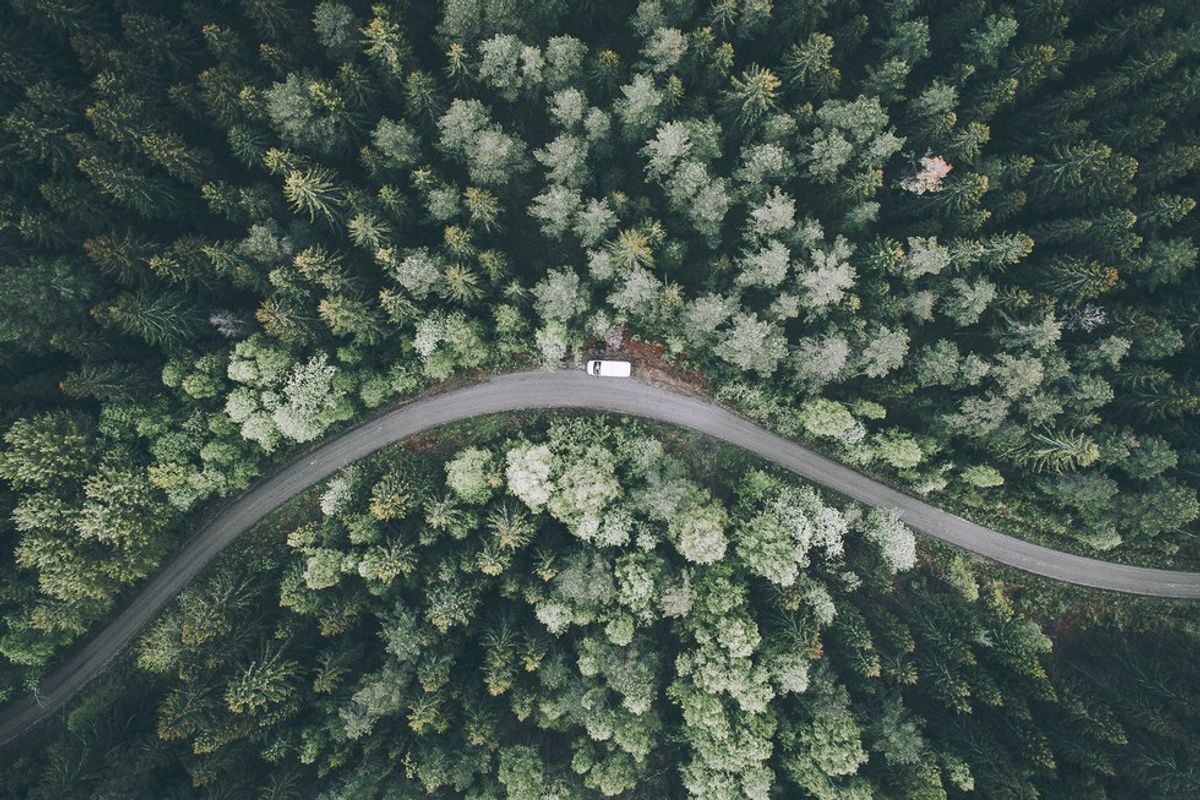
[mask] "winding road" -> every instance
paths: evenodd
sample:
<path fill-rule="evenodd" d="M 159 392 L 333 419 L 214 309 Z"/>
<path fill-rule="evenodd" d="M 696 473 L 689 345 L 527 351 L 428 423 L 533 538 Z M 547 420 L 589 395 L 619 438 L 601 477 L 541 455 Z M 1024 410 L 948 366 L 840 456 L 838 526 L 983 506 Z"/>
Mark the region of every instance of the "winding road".
<path fill-rule="evenodd" d="M 37 699 L 26 697 L 0 709 L 0 746 L 14 740 L 63 705 L 115 658 L 197 574 L 234 540 L 291 497 L 380 448 L 443 425 L 483 415 L 529 409 L 569 408 L 619 413 L 676 424 L 740 448 L 864 504 L 899 509 L 903 520 L 916 530 L 995 561 L 1040 576 L 1089 587 L 1168 598 L 1200 598 L 1200 573 L 1149 569 L 1094 560 L 1022 541 L 976 524 L 904 494 L 769 431 L 709 401 L 660 388 L 636 379 L 596 379 L 580 371 L 517 372 L 406 404 L 332 439 L 246 491 L 201 527 L 112 622 L 43 683 Z"/>

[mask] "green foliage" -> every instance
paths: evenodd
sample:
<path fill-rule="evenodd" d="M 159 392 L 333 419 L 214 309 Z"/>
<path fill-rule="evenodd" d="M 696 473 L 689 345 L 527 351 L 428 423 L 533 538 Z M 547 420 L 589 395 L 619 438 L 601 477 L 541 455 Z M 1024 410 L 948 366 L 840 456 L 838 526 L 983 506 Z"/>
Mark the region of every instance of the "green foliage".
<path fill-rule="evenodd" d="M 469 447 L 460 452 L 456 458 L 446 463 L 446 481 L 449 488 L 466 502 L 476 504 L 484 503 L 490 498 L 500 480 L 493 467 L 493 457 L 490 452 L 476 447 Z"/>
<path fill-rule="evenodd" d="M 1029 538 L 1142 563 L 1197 564 L 1196 203 L 1196 11 L 1184 2 L 1089 8 L 1069 3 L 963 4 L 744 2 L 365 2 L 129 4 L 13 0 L 0 35 L 0 366 L 4 535 L 0 695 L 14 692 L 153 568 L 206 502 L 242 492 L 268 465 L 370 409 L 461 373 L 573 362 L 596 337 L 657 353 L 746 413 L 935 502 Z M 614 563 L 538 561 L 542 585 L 507 587 L 505 600 L 529 599 L 569 637 L 595 623 L 612 646 L 636 647 L 649 608 L 687 609 L 694 577 L 647 565 L 618 611 L 592 619 L 558 578 L 614 569 L 621 549 L 652 541 L 696 571 L 735 561 L 824 620 L 846 582 L 824 591 L 807 573 L 823 551 L 803 544 L 802 523 L 821 515 L 793 496 L 770 522 L 704 491 L 665 458 L 617 509 L 626 457 L 529 443 L 457 460 L 444 490 L 401 470 L 362 485 L 359 520 L 338 521 L 360 553 L 342 560 L 337 536 L 315 539 L 280 593 L 333 636 L 359 625 L 376 595 L 415 579 L 412 540 L 475 548 L 427 565 L 440 584 L 420 623 L 461 636 L 482 601 L 451 572 L 466 563 L 497 582 L 532 558 L 530 520 L 552 517 L 566 539 Z M 1023 747 L 992 772 L 962 747 L 912 761 L 915 722 L 882 699 L 856 721 L 867 777 L 829 772 L 856 760 L 847 727 L 796 743 L 790 793 L 931 797 L 973 790 L 1018 796 L 1188 796 L 1187 771 L 1172 772 L 1185 745 L 1145 745 L 1140 767 L 1099 748 L 1063 754 L 1020 702 L 982 723 L 938 723 L 990 753 L 994 730 L 1020 731 Z M 262 754 L 339 777 L 329 796 L 391 792 L 499 795 L 468 784 L 494 754 L 416 747 L 402 764 L 385 748 L 357 751 L 338 738 L 339 724 L 306 720 L 296 731 L 259 743 Z M 685 686 L 679 706 L 749 744 L 738 754 L 698 730 L 685 786 L 762 795 L 768 782 L 761 744 L 795 724 L 739 720 Z M 637 758 L 654 725 L 629 723 L 626 735 L 535 748 L 545 795 L 624 790 L 649 769 Z M 356 732 L 401 707 L 416 739 L 457 723 L 437 690 L 407 696 L 372 662 Z M 210 793 L 238 770 L 222 753 L 246 727 L 292 713 L 286 701 L 212 723 L 187 781 Z M 974 678 L 966 651 L 908 667 L 892 652 L 898 685 L 920 674 L 945 676 L 934 701 L 958 708 L 1003 691 Z M 228 675 L 174 697 L 163 727 L 173 742 L 227 710 Z M 870 586 L 912 559 L 903 530 L 876 516 L 858 524 Z M 611 724 L 609 695 L 562 677 L 554 709 L 587 709 L 596 732 Z M 221 790 L 232 796 L 286 796 L 312 787 L 281 771 L 265 789 L 248 769 Z M 874 659 L 863 645 L 845 672 L 851 706 L 862 702 Z M 73 743 L 56 754 L 65 783 L 105 759 Z M 811 650 L 766 650 L 796 687 Z M 133 785 L 93 787 L 95 796 L 172 796 Z M 547 713 L 516 683 L 508 690 L 525 719 Z M 474 702 L 470 731 L 492 731 L 495 709 Z M 664 778 L 644 793 L 665 797 L 684 790 Z M 352 603 L 338 594 L 361 582 L 372 588 Z M 525 756 L 509 763 L 511 776 L 536 769 Z M 239 652 L 241 670 L 269 652 Z M 842 640 L 869 641 L 847 622 Z"/>
<path fill-rule="evenodd" d="M 198 777 L 212 787 L 241 792 L 292 783 L 314 798 L 381 781 L 419 793 L 509 797 L 652 795 L 679 796 L 947 797 L 970 788 L 998 799 L 1008 786 L 1069 796 L 1090 785 L 1166 798 L 1191 791 L 1195 743 L 1195 633 L 1186 617 L 1131 614 L 1137 625 L 1122 634 L 1112 622 L 1081 623 L 1052 640 L 1041 628 L 1046 599 L 981 576 L 962 558 L 913 567 L 912 539 L 888 512 L 836 508 L 809 486 L 745 466 L 742 457 L 721 457 L 720 482 L 702 487 L 686 465 L 666 453 L 678 439 L 658 440 L 636 423 L 559 416 L 514 435 L 492 434 L 459 451 L 449 443 L 390 452 L 332 477 L 316 504 L 303 500 L 186 593 L 139 641 L 135 670 L 70 713 L 73 728 L 112 716 L 121 723 L 84 738 L 67 731 L 5 771 L 10 796 L 39 796 L 53 783 L 70 794 L 120 782 L 187 795 Z M 66 752 L 90 768 L 76 775 L 49 769 Z M 154 749 L 155 759 L 131 759 L 125 745 Z M 732 546 L 712 550 L 712 535 L 726 531 Z M 114 471 L 89 483 L 128 481 Z"/>
<path fill-rule="evenodd" d="M 48 488 L 60 481 L 77 481 L 89 472 L 95 453 L 94 427 L 92 421 L 81 414 L 66 412 L 57 412 L 18 420 L 4 435 L 5 449 L 0 455 L 0 472 L 15 488 L 32 487 Z"/>

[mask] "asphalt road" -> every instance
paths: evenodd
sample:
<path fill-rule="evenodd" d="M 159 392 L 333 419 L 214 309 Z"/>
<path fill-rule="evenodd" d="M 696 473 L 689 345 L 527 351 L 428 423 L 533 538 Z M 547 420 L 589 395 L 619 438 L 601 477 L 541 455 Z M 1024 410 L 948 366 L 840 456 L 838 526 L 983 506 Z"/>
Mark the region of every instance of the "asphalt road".
<path fill-rule="evenodd" d="M 899 509 L 904 521 L 918 531 L 1006 565 L 1049 578 L 1089 587 L 1168 598 L 1200 598 L 1200 573 L 1149 569 L 1089 559 L 1026 542 L 981 526 L 902 493 L 786 439 L 708 401 L 652 386 L 636 379 L 599 379 L 578 371 L 541 371 L 510 374 L 407 404 L 340 435 L 255 485 L 203 525 L 149 582 L 129 606 L 41 686 L 38 700 L 26 697 L 0 709 L 0 745 L 8 743 L 59 708 L 111 662 L 202 569 L 232 541 L 294 495 L 380 448 L 439 426 L 482 415 L 527 409 L 570 408 L 614 412 L 677 424 L 741 448 L 866 505 Z"/>

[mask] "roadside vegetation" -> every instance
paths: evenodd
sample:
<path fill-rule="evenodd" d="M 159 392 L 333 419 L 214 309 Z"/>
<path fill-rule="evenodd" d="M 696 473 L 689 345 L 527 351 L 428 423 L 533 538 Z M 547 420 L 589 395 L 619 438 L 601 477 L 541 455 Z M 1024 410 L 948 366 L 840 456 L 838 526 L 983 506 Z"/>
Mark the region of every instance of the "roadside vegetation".
<path fill-rule="evenodd" d="M 914 535 L 885 512 L 854 507 L 722 447 L 699 466 L 722 480 L 707 484 L 646 425 L 604 417 L 549 415 L 507 432 L 491 424 L 459 427 L 453 438 L 470 444 L 399 447 L 342 472 L 254 532 L 212 574 L 188 589 L 142 638 L 117 674 L 86 693 L 48 743 L 14 759 L 0 785 L 12 797 L 513 798 L 623 797 L 1008 798 L 1025 796 L 1180 798 L 1200 791 L 1196 617 L 1179 604 L 1150 615 L 1079 622 L 1045 632 L 1044 597 L 987 577 L 961 557 L 918 563 Z"/>
<path fill-rule="evenodd" d="M 588 355 L 656 352 L 675 374 L 697 376 L 719 401 L 892 484 L 1017 536 L 1107 559 L 1200 570 L 1197 177 L 1200 166 L 1200 6 L 1190 0 L 611 0 L 379 0 L 192 0 L 6 0 L 0 7 L 0 701 L 26 693 L 158 566 L 204 513 L 330 432 L 440 383 L 515 368 L 575 366 Z M 742 508 L 765 502 L 747 480 L 696 511 L 692 535 L 658 533 L 697 571 L 737 562 L 746 582 L 822 581 L 818 566 L 768 557 L 757 573 L 728 536 Z M 939 557 L 893 586 L 877 576 L 882 551 L 843 568 L 864 585 L 847 604 L 865 619 L 959 599 L 937 581 L 961 560 Z M 954 769 L 938 755 L 885 770 L 872 758 L 859 781 L 847 760 L 828 786 L 773 762 L 772 775 L 813 796 L 853 796 L 869 783 L 903 796 L 910 780 L 951 788 Z M 364 518 L 363 540 L 308 548 L 298 597 L 339 597 L 364 564 L 391 564 Z M 672 782 L 612 740 L 573 751 L 563 737 L 545 780 Z M 1116 755 L 1081 766 L 1043 796 L 1124 796 L 1155 791 Z M 527 505 L 542 450 L 510 479 L 507 450 L 494 449 L 492 497 Z M 256 710 L 229 708 L 221 689 L 211 696 L 230 742 L 276 741 Z M 997 678 L 1006 731 L 1088 727 L 1034 712 Z M 662 739 L 646 734 L 658 754 L 691 746 L 682 699 L 658 696 Z M 869 695 L 829 663 L 812 674 L 870 730 Z M 301 666 L 317 648 L 270 606 L 262 625 L 285 625 L 264 653 Z M 774 707 L 773 756 L 743 752 L 748 776 L 795 748 L 791 698 Z M 653 656 L 664 671 L 695 644 L 702 621 L 657 621 L 674 632 Z M 773 653 L 778 598 L 747 589 L 747 611 Z M 1074 709 L 1051 664 L 1091 646 L 1037 656 L 1047 673 L 1037 700 Z M 1012 774 L 1049 781 L 1044 748 L 1014 749 Z M 1010 597 L 983 591 L 947 620 L 990 619 Z M 596 547 L 547 506 L 554 546 Z M 279 725 L 302 717 L 326 727 L 341 713 L 288 703 Z M 350 630 L 374 614 L 351 594 L 338 601 Z M 308 762 L 333 780 L 344 740 Z M 927 658 L 970 660 L 934 622 L 948 649 L 925 647 Z M 371 671 L 385 658 L 373 633 L 357 642 Z M 980 785 L 1019 798 L 1035 791 L 1004 777 Z M 1187 715 L 1197 695 L 1183 692 L 1153 708 Z M 708 781 L 704 758 L 679 762 L 692 786 Z M 1146 744 L 1171 769 L 1182 769 L 1175 745 Z M 1079 633 L 1116 660 L 1118 637 Z M 910 711 L 936 730 L 940 717 L 916 700 Z M 604 445 L 617 475 L 632 455 Z M 455 463 L 463 474 L 482 468 L 479 453 Z M 1141 670 L 1138 650 L 1112 674 Z"/>

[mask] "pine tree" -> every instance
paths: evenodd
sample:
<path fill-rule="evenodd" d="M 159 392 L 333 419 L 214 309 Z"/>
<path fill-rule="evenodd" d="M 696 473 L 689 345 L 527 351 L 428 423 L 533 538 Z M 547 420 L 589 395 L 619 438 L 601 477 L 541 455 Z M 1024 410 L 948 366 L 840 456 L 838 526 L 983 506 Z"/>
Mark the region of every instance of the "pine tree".
<path fill-rule="evenodd" d="M 291 683 L 299 670 L 299 663 L 284 659 L 285 645 L 264 649 L 258 658 L 250 663 L 227 685 L 224 697 L 228 709 L 235 714 L 258 714 L 286 700 L 292 692 Z"/>
<path fill-rule="evenodd" d="M 1056 293 L 1066 294 L 1075 303 L 1096 299 L 1113 288 L 1119 280 L 1119 274 L 1115 267 L 1105 265 L 1095 261 L 1086 261 L 1070 258 L 1057 258 L 1047 268 L 1049 274 L 1042 284 Z"/>
<path fill-rule="evenodd" d="M 85 156 L 78 161 L 78 167 L 95 185 L 99 191 L 121 205 L 147 218 L 172 216 L 182 205 L 180 196 L 166 180 L 149 174 L 135 166 L 96 154 Z"/>
<path fill-rule="evenodd" d="M 824 33 L 812 33 L 806 41 L 793 44 L 784 57 L 782 68 L 782 74 L 789 89 L 796 91 L 803 98 L 822 99 L 836 91 L 841 81 L 841 72 L 832 65 L 833 38 Z"/>
<path fill-rule="evenodd" d="M 757 65 L 751 65 L 741 76 L 732 78 L 730 87 L 724 95 L 724 103 L 728 112 L 744 127 L 751 127 L 758 123 L 766 114 L 775 108 L 777 93 L 782 84 L 779 78 L 769 70 Z"/>
<path fill-rule="evenodd" d="M 333 170 L 321 166 L 301 171 L 293 170 L 285 177 L 283 189 L 284 196 L 295 212 L 306 214 L 311 222 L 315 222 L 319 216 L 331 225 L 339 221 L 341 216 L 342 190 L 335 182 L 337 177 Z"/>
<path fill-rule="evenodd" d="M 76 398 L 88 398 L 111 403 L 129 403 L 143 399 L 158 390 L 159 382 L 156 376 L 146 374 L 143 365 L 124 362 L 111 362 L 98 364 L 89 364 L 63 375 L 58 387 L 66 396 Z"/>
<path fill-rule="evenodd" d="M 88 301 L 96 296 L 98 288 L 87 274 L 77 269 L 67 259 L 38 257 L 26 259 L 6 259 L 3 270 L 4 279 L 0 283 L 0 339 L 7 347 L 41 353 L 51 346 L 55 336 L 79 329 L 81 316 Z"/>
<path fill-rule="evenodd" d="M 374 16 L 361 31 L 364 52 L 384 75 L 397 79 L 402 75 L 411 53 L 411 49 L 399 23 L 391 18 L 391 12 L 387 6 L 380 4 L 373 7 Z"/>
<path fill-rule="evenodd" d="M 1019 463 L 1039 472 L 1058 472 L 1077 469 L 1090 465 L 1099 458 L 1099 449 L 1093 440 L 1084 433 L 1075 431 L 1066 431 L 1058 432 L 1032 432 L 1029 437 L 1009 450 L 1009 456 Z"/>
<path fill-rule="evenodd" d="M 1040 197 L 1062 199 L 1075 195 L 1087 202 L 1123 197 L 1129 191 L 1129 183 L 1137 172 L 1138 164 L 1133 158 L 1115 153 L 1110 147 L 1094 141 L 1072 145 L 1051 147 L 1048 158 L 1037 165 L 1031 177 L 1031 186 Z"/>
<path fill-rule="evenodd" d="M 100 321 L 113 324 L 125 332 L 140 338 L 151 345 L 176 346 L 192 340 L 200 328 L 200 322 L 195 305 L 183 295 L 168 293 L 154 293 L 144 290 L 134 293 L 125 293 L 119 296 L 113 304 L 93 312 Z"/>
<path fill-rule="evenodd" d="M 93 422 L 79 412 L 59 411 L 17 420 L 4 435 L 5 449 L 0 455 L 0 473 L 16 487 L 33 486 L 49 487 L 60 481 L 79 480 L 89 472 L 94 454 L 94 440 Z"/>
<path fill-rule="evenodd" d="M 383 336 L 383 328 L 372 307 L 365 302 L 341 295 L 334 294 L 323 298 L 318 305 L 318 315 L 329 327 L 331 332 L 337 336 L 353 336 L 357 340 L 367 345 L 375 344 Z"/>
<path fill-rule="evenodd" d="M 148 158 L 160 166 L 170 175 L 177 180 L 198 186 L 203 183 L 203 178 L 209 157 L 201 151 L 186 144 L 181 137 L 175 134 L 165 134 L 152 133 L 142 136 L 141 141 L 142 147 Z"/>
<path fill-rule="evenodd" d="M 255 312 L 255 318 L 269 335 L 281 341 L 292 344 L 301 345 L 308 343 L 314 337 L 311 325 L 314 318 L 311 312 L 285 297 L 267 297 Z"/>

